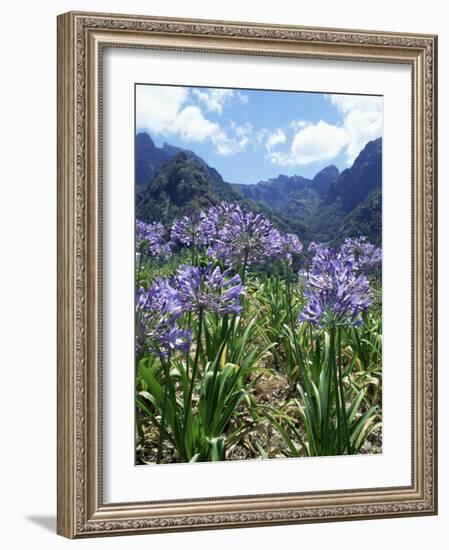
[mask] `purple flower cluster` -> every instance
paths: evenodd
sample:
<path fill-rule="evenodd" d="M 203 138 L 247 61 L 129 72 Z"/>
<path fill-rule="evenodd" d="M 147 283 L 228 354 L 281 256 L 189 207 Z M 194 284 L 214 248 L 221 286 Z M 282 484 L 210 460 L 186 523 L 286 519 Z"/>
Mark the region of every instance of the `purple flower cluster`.
<path fill-rule="evenodd" d="M 240 314 L 242 308 L 240 302 L 240 298 L 244 290 L 239 275 L 229 276 L 229 271 L 221 272 L 220 267 L 194 267 L 185 265 L 180 267 L 177 273 L 177 288 L 179 292 L 180 300 L 186 310 L 199 312 L 200 310 L 213 312 L 219 315 L 224 315 L 230 313 Z"/>
<path fill-rule="evenodd" d="M 382 258 L 382 249 L 369 242 L 365 236 L 361 236 L 356 238 L 347 238 L 342 245 L 341 249 L 344 254 L 352 254 L 356 261 L 356 265 L 359 267 L 372 267 L 381 262 Z"/>
<path fill-rule="evenodd" d="M 185 216 L 175 221 L 172 226 L 171 231 L 171 239 L 173 242 L 189 246 L 194 245 L 204 245 L 208 243 L 208 238 L 206 233 L 201 225 L 201 222 L 205 217 L 204 213 L 200 213 L 200 215 L 191 217 Z"/>
<path fill-rule="evenodd" d="M 207 212 L 200 212 L 197 216 L 180 218 L 173 223 L 171 230 L 171 241 L 187 246 L 204 247 L 207 256 L 228 266 L 239 267 L 243 265 L 247 266 L 265 261 L 271 258 L 282 258 L 291 262 L 293 254 L 298 254 L 302 249 L 302 245 L 296 235 L 290 234 L 282 235 L 278 230 L 274 228 L 269 220 L 261 214 L 245 210 L 238 204 L 224 202 L 210 208 Z"/>
<path fill-rule="evenodd" d="M 192 248 L 192 264 L 203 262 L 206 256 L 213 261 L 206 267 L 191 265 L 182 265 L 172 278 L 155 280 L 147 291 L 140 289 L 137 296 L 137 306 L 139 325 L 139 342 L 166 352 L 176 349 L 185 351 L 190 347 L 191 334 L 179 328 L 178 318 L 186 312 L 202 312 L 209 311 L 221 315 L 242 313 L 241 299 L 244 289 L 240 276 L 230 274 L 230 268 L 241 270 L 271 258 L 280 259 L 291 265 L 293 256 L 302 252 L 303 246 L 297 236 L 291 233 L 281 234 L 266 217 L 259 213 L 247 211 L 237 204 L 222 203 L 190 217 L 185 216 L 175 221 L 171 228 L 169 243 L 164 240 L 164 227 L 159 223 L 147 224 L 138 220 L 136 226 L 136 239 L 140 251 L 159 258 L 168 256 L 174 243 Z M 372 267 L 381 261 L 381 249 L 368 242 L 366 237 L 347 238 L 338 250 L 312 241 L 307 248 L 313 257 L 306 269 L 300 270 L 299 275 L 306 302 L 299 316 L 299 321 L 309 321 L 321 327 L 339 324 L 358 325 L 362 311 L 370 307 L 372 298 L 369 280 L 362 272 L 363 267 Z M 195 250 L 201 248 L 200 260 L 195 263 Z M 218 262 L 229 268 L 223 271 L 213 263 Z"/>
<path fill-rule="evenodd" d="M 157 222 L 151 223 L 146 223 L 140 220 L 136 220 L 136 247 L 139 254 L 143 252 L 153 257 L 160 258 L 166 258 L 170 256 L 171 252 L 171 247 L 170 243 L 164 241 L 164 234 L 165 230 L 163 225 Z"/>
<path fill-rule="evenodd" d="M 311 264 L 311 268 L 307 275 L 307 286 L 304 292 L 307 301 L 299 316 L 299 322 L 308 321 L 320 327 L 340 325 L 342 324 L 357 325 L 361 324 L 360 313 L 369 308 L 373 301 L 370 284 L 366 276 L 359 273 L 354 256 L 346 250 L 341 249 L 337 251 L 329 247 L 313 243 L 312 250 L 316 252 Z M 304 273 L 300 273 L 301 278 Z"/>
<path fill-rule="evenodd" d="M 136 344 L 138 352 L 144 347 L 165 355 L 174 350 L 188 351 L 191 341 L 191 333 L 180 328 L 178 322 L 181 315 L 187 312 L 211 311 L 221 316 L 230 313 L 239 314 L 242 310 L 240 299 L 244 291 L 239 275 L 230 276 L 228 270 L 222 273 L 219 267 L 213 268 L 209 266 L 204 268 L 182 265 L 174 276 L 169 279 L 156 279 L 146 292 L 142 287 L 138 290 L 136 298 L 137 326 L 137 340 Z"/>
<path fill-rule="evenodd" d="M 138 290 L 136 298 L 137 326 L 137 348 L 147 347 L 164 355 L 176 349 L 187 353 L 191 342 L 191 333 L 179 328 L 176 322 L 183 311 L 179 293 L 169 281 L 164 279 L 157 279 L 147 291 L 142 288 Z"/>
<path fill-rule="evenodd" d="M 303 246 L 296 235 L 288 233 L 280 237 L 280 256 L 291 264 L 294 253 L 295 254 L 299 254 L 303 250 Z"/>
<path fill-rule="evenodd" d="M 248 266 L 274 256 L 279 247 L 280 234 L 263 215 L 244 210 L 238 205 L 222 205 L 217 208 L 211 209 L 208 214 L 209 220 L 213 223 L 215 218 L 215 234 L 210 240 L 210 245 L 207 251 L 207 255 L 230 266 Z"/>

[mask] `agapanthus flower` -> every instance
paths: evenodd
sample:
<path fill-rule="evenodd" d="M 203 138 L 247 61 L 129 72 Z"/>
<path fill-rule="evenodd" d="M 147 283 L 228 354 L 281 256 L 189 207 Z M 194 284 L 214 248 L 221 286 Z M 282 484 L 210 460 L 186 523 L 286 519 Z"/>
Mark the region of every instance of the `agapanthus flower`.
<path fill-rule="evenodd" d="M 163 224 L 156 222 L 150 223 L 146 223 L 140 220 L 136 220 L 136 247 L 140 259 L 142 252 L 156 258 L 168 257 L 171 253 L 171 248 L 170 243 L 164 241 L 164 234 L 165 230 Z"/>
<path fill-rule="evenodd" d="M 357 267 L 364 267 L 362 266 L 372 267 L 382 261 L 382 249 L 369 242 L 365 236 L 361 236 L 356 238 L 347 238 L 342 245 L 341 249 L 344 254 L 353 254 L 356 261 Z"/>
<path fill-rule="evenodd" d="M 188 351 L 191 341 L 191 335 L 189 331 L 180 330 L 176 322 L 179 317 L 184 311 L 179 292 L 173 287 L 173 282 L 166 279 L 157 279 L 147 291 L 142 288 L 138 288 L 136 299 L 137 328 L 136 343 L 138 350 L 144 347 L 165 355 L 173 350 Z"/>
<path fill-rule="evenodd" d="M 201 221 L 204 217 L 204 213 L 202 212 L 198 215 L 190 216 L 184 216 L 173 223 L 171 230 L 171 240 L 178 243 L 189 246 L 194 245 L 202 245 L 207 244 L 208 238 L 201 226 Z"/>
<path fill-rule="evenodd" d="M 169 351 L 178 350 L 184 353 L 188 353 L 191 344 L 192 336 L 190 331 L 180 329 L 176 324 L 168 328 L 168 330 L 164 332 L 159 334 L 159 341 L 161 344 L 163 350 L 171 350 Z"/>
<path fill-rule="evenodd" d="M 216 236 L 217 228 L 217 220 L 215 215 L 210 208 L 208 212 L 200 212 L 199 217 L 198 229 L 198 233 L 203 244 L 208 244 Z"/>
<path fill-rule="evenodd" d="M 183 310 L 179 294 L 175 287 L 176 281 L 174 278 L 168 279 L 157 278 L 146 292 L 143 288 L 139 288 L 136 301 L 136 310 L 146 311 L 153 310 L 168 315 L 175 320 L 183 313 Z"/>
<path fill-rule="evenodd" d="M 221 272 L 220 267 L 196 267 L 185 265 L 179 268 L 177 274 L 177 287 L 182 305 L 186 309 L 197 312 L 201 311 L 211 311 L 221 315 L 232 313 L 239 314 L 242 309 L 240 302 L 240 298 L 244 291 L 239 275 L 230 276 L 229 271 Z"/>
<path fill-rule="evenodd" d="M 303 246 L 298 237 L 294 234 L 289 233 L 281 236 L 280 249 L 280 256 L 289 262 L 291 262 L 294 254 L 298 254 L 303 250 Z"/>
<path fill-rule="evenodd" d="M 282 257 L 283 243 L 283 237 L 281 233 L 275 228 L 271 228 L 271 230 L 267 232 L 265 239 L 264 246 L 264 250 L 263 257 L 268 259 L 269 258 L 278 258 Z"/>
<path fill-rule="evenodd" d="M 216 205 L 215 205 L 210 208 L 205 215 L 209 220 L 212 223 L 219 229 L 229 222 L 233 213 L 236 212 L 241 211 L 241 207 L 236 203 L 232 203 L 222 202 Z"/>
<path fill-rule="evenodd" d="M 228 213 L 226 221 L 218 228 L 216 237 L 213 239 L 207 252 L 209 256 L 224 262 L 227 265 L 237 266 L 244 265 L 248 266 L 266 258 L 268 253 L 272 251 L 270 247 L 270 241 L 278 237 L 279 233 L 275 231 L 272 225 L 263 215 L 243 210 L 240 206 L 234 204 Z"/>
<path fill-rule="evenodd" d="M 230 203 L 222 202 L 209 208 L 207 212 L 200 212 L 200 218 L 199 227 L 202 234 L 205 235 L 209 242 L 218 237 L 218 232 L 224 225 L 230 221 L 231 215 L 234 211 L 239 210 L 240 206 L 235 203 Z"/>
<path fill-rule="evenodd" d="M 320 327 L 326 327 L 344 324 L 357 325 L 361 323 L 360 315 L 362 311 L 368 309 L 373 301 L 370 284 L 366 276 L 362 274 L 357 270 L 353 256 L 340 251 L 336 251 L 329 247 L 321 245 L 316 247 L 316 253 L 312 261 L 311 268 L 308 273 L 307 286 L 304 292 L 307 301 L 299 316 L 299 322 L 309 321 Z"/>
<path fill-rule="evenodd" d="M 210 257 L 215 255 L 211 252 L 216 246 L 217 250 L 220 246 L 220 231 L 226 224 L 230 222 L 232 212 L 240 210 L 240 206 L 234 203 L 229 203 L 223 202 L 211 207 L 207 212 L 200 212 L 199 231 L 205 240 L 210 246 L 207 252 Z"/>

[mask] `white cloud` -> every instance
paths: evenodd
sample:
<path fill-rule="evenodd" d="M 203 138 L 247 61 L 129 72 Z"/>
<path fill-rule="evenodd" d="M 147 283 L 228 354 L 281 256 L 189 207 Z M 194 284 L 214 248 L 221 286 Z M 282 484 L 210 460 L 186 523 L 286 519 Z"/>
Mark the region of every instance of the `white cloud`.
<path fill-rule="evenodd" d="M 244 136 L 247 137 L 253 134 L 253 128 L 251 123 L 247 122 L 240 126 L 235 125 L 235 131 L 237 136 L 242 137 Z"/>
<path fill-rule="evenodd" d="M 239 126 L 232 120 L 227 129 L 221 127 L 219 123 L 210 120 L 204 116 L 200 106 L 190 104 L 188 91 L 181 87 L 138 86 L 136 93 L 136 116 L 138 129 L 166 136 L 179 136 L 188 142 L 211 142 L 218 154 L 227 156 L 243 151 L 249 145 L 252 126 L 248 123 Z M 195 89 L 194 93 L 204 94 L 211 101 L 212 109 L 217 109 L 219 104 L 223 104 L 229 94 L 215 94 L 215 92 L 228 92 L 232 94 L 234 90 L 210 90 L 211 94 Z"/>
<path fill-rule="evenodd" d="M 192 90 L 193 96 L 209 111 L 222 115 L 225 104 L 233 98 L 237 99 L 242 103 L 247 104 L 249 100 L 247 95 L 238 90 L 226 89 L 206 89 L 196 88 Z"/>
<path fill-rule="evenodd" d="M 151 132 L 163 134 L 171 132 L 173 122 L 177 117 L 183 104 L 185 103 L 188 93 L 186 89 L 181 87 L 157 86 L 137 86 L 136 91 L 136 118 L 139 129 L 144 129 Z"/>
<path fill-rule="evenodd" d="M 314 162 L 332 159 L 336 156 L 348 145 L 350 138 L 345 129 L 337 126 L 331 125 L 321 119 L 316 123 L 309 123 L 298 130 L 295 134 L 290 147 L 288 151 L 275 151 L 269 150 L 268 157 L 273 163 L 283 166 L 302 165 L 308 164 Z"/>
<path fill-rule="evenodd" d="M 343 117 L 343 127 L 350 137 L 350 141 L 347 146 L 345 151 L 347 163 L 352 164 L 358 154 L 367 142 L 382 136 L 383 116 L 383 102 L 381 97 L 373 96 L 341 95 L 332 94 L 327 96 L 331 103 L 337 107 Z"/>
<path fill-rule="evenodd" d="M 202 110 L 222 115 L 225 104 L 233 98 L 244 103 L 248 101 L 248 96 L 237 90 L 213 89 L 192 89 L 190 93 L 187 88 L 172 86 L 138 86 L 136 93 L 137 98 L 136 111 L 138 129 L 165 136 L 179 136 L 187 142 L 210 142 L 216 153 L 226 156 L 241 152 L 250 147 L 265 147 L 268 159 L 273 163 L 283 166 L 303 165 L 315 162 L 330 160 L 344 152 L 348 164 L 352 163 L 357 155 L 367 142 L 382 135 L 382 98 L 378 97 L 327 94 L 327 98 L 337 109 L 341 116 L 341 123 L 336 125 L 323 121 L 294 120 L 285 128 L 278 128 L 274 131 L 264 128 L 255 130 L 249 123 L 239 125 L 230 119 L 225 125 L 215 120 L 210 120 Z"/>
<path fill-rule="evenodd" d="M 291 122 L 289 126 L 295 130 L 299 130 L 313 123 L 311 121 L 301 120 L 295 120 Z"/>
<path fill-rule="evenodd" d="M 313 162 L 329 160 L 344 152 L 348 166 L 352 163 L 368 141 L 382 136 L 383 112 L 382 97 L 327 94 L 328 100 L 337 108 L 342 118 L 342 122 L 338 125 L 330 124 L 322 120 L 315 122 L 303 120 L 293 120 L 289 125 L 295 134 L 287 151 L 272 150 L 274 146 L 283 143 L 277 137 L 283 130 L 279 129 L 274 133 L 265 138 L 265 146 L 268 152 L 267 156 L 272 163 L 284 166 L 305 165 Z"/>
<path fill-rule="evenodd" d="M 200 109 L 196 106 L 188 105 L 182 109 L 174 119 L 172 123 L 171 131 L 188 141 L 199 142 L 203 142 L 209 138 L 213 137 L 220 129 L 218 124 L 210 121 L 204 117 Z"/>
<path fill-rule="evenodd" d="M 198 99 L 200 103 L 204 105 L 207 110 L 220 114 L 222 114 L 224 105 L 226 101 L 230 99 L 234 94 L 234 90 L 220 89 L 211 89 L 205 90 L 196 88 L 192 90 L 193 95 Z"/>
<path fill-rule="evenodd" d="M 284 131 L 280 128 L 278 128 L 275 132 L 271 133 L 266 140 L 265 146 L 268 151 L 271 152 L 273 148 L 280 144 L 284 143 L 287 139 L 287 137 Z"/>
<path fill-rule="evenodd" d="M 241 103 L 246 104 L 250 103 L 249 102 L 249 98 L 248 95 L 243 93 L 244 92 L 238 91 L 237 90 L 236 94 L 239 99 Z"/>
<path fill-rule="evenodd" d="M 251 123 L 246 123 L 241 126 L 237 126 L 235 123 L 231 122 L 231 128 L 233 129 L 234 135 L 229 136 L 225 131 L 221 130 L 216 133 L 212 138 L 212 142 L 214 143 L 216 150 L 220 155 L 227 156 L 244 151 L 250 143 L 253 130 Z"/>
<path fill-rule="evenodd" d="M 260 146 L 265 145 L 266 139 L 270 136 L 272 132 L 268 131 L 266 128 L 261 128 L 254 131 L 252 137 L 253 141 L 256 146 Z"/>
<path fill-rule="evenodd" d="M 186 105 L 188 94 L 186 88 L 178 87 L 138 86 L 136 94 L 136 113 L 138 126 L 152 133 L 165 135 L 176 134 L 189 141 L 203 142 L 219 130 L 219 125 L 206 119 L 198 106 Z"/>

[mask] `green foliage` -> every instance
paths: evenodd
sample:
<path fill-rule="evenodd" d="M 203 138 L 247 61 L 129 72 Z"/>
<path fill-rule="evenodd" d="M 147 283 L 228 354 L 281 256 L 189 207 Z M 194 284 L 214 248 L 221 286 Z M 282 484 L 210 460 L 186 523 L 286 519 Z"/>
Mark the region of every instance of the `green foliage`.
<path fill-rule="evenodd" d="M 340 242 L 347 237 L 351 237 L 357 235 L 364 235 L 372 242 L 377 245 L 381 244 L 381 228 L 382 198 L 380 189 L 375 189 L 369 194 L 367 198 L 345 217 L 342 223 L 336 240 Z"/>
<path fill-rule="evenodd" d="M 368 371 L 363 369 L 363 361 L 361 356 L 362 344 L 355 351 L 346 347 L 345 340 L 352 338 L 351 332 L 357 334 L 356 329 L 350 329 L 348 335 L 341 328 L 329 333 L 323 331 L 315 335 L 313 331 L 304 330 L 302 334 L 295 334 L 287 328 L 285 366 L 287 373 L 292 372 L 296 375 L 298 396 L 294 398 L 306 435 L 301 441 L 308 456 L 323 456 L 359 453 L 364 443 L 373 431 L 380 428 L 381 422 L 379 400 L 379 394 L 376 399 L 368 397 L 373 389 L 379 388 L 380 381 L 379 362 L 369 363 Z M 285 423 L 284 429 L 288 436 L 288 441 L 294 440 L 295 433 L 290 422 L 281 419 L 280 423 Z M 343 356 L 349 358 L 349 362 L 344 362 Z"/>
<path fill-rule="evenodd" d="M 163 436 L 167 438 L 176 450 L 176 458 L 181 462 L 226 460 L 226 447 L 245 429 L 243 425 L 231 431 L 226 431 L 232 418 L 236 413 L 238 406 L 257 381 L 257 377 L 247 383 L 248 376 L 254 369 L 253 364 L 248 361 L 238 364 L 226 362 L 223 352 L 225 346 L 221 345 L 213 361 L 208 362 L 201 367 L 199 378 L 195 386 L 196 400 L 190 400 L 190 383 L 186 362 L 179 360 L 174 361 L 170 368 L 166 367 L 163 374 L 157 366 L 146 359 L 139 361 L 136 404 L 139 410 L 151 420 Z M 191 414 L 194 407 L 196 414 Z"/>
<path fill-rule="evenodd" d="M 247 209 L 266 215 L 279 230 L 298 234 L 301 238 L 305 237 L 306 229 L 296 216 L 286 216 L 269 208 L 265 205 L 252 200 L 241 193 L 239 188 L 224 181 L 217 172 L 203 161 L 191 153 L 180 151 L 168 160 L 145 185 L 139 185 L 136 194 L 136 214 L 138 219 L 147 222 L 157 221 L 164 223 L 171 223 L 177 217 L 198 212 L 222 201 L 239 203 Z M 145 170 L 153 170 L 147 165 Z"/>
<path fill-rule="evenodd" d="M 136 442 L 141 462 L 189 462 L 222 460 L 245 456 L 264 459 L 283 456 L 293 457 L 353 454 L 381 448 L 382 362 L 381 271 L 369 273 L 375 287 L 375 303 L 364 316 L 362 326 L 355 328 L 339 328 L 334 332 L 295 322 L 304 303 L 303 289 L 297 285 L 296 272 L 308 263 L 308 253 L 304 250 L 300 261 L 295 257 L 291 266 L 281 266 L 268 263 L 245 274 L 245 300 L 242 314 L 222 317 L 210 312 L 185 315 L 179 319 L 181 329 L 192 331 L 192 347 L 186 357 L 177 351 L 168 356 L 144 350 L 138 358 L 136 368 Z M 282 176 L 251 186 L 228 184 L 217 172 L 192 152 L 167 145 L 157 148 L 149 137 L 141 135 L 136 144 L 136 215 L 145 222 L 157 221 L 167 225 L 177 217 L 201 211 L 222 201 L 238 203 L 246 209 L 264 214 L 281 232 L 297 234 L 303 241 L 313 240 L 338 244 L 346 237 L 364 235 L 377 245 L 381 239 L 381 140 L 370 141 L 351 167 L 340 174 L 335 167 L 327 167 L 312 180 L 296 176 Z M 136 287 L 148 288 L 156 277 L 169 277 L 182 264 L 192 263 L 191 249 L 176 247 L 173 256 L 163 262 L 142 255 L 136 266 Z M 197 251 L 195 261 L 199 266 L 207 261 L 204 252 Z"/>
<path fill-rule="evenodd" d="M 186 462 L 227 460 L 237 447 L 245 445 L 252 449 L 252 456 L 267 458 L 280 455 L 291 457 L 340 455 L 364 452 L 367 442 L 378 440 L 381 428 L 382 379 L 381 374 L 382 344 L 381 293 L 376 275 L 372 273 L 376 302 L 364 315 L 361 327 L 343 328 L 331 332 L 315 328 L 308 323 L 297 324 L 296 319 L 304 301 L 302 288 L 290 280 L 292 272 L 271 269 L 247 274 L 244 310 L 241 315 L 219 316 L 211 312 L 181 317 L 180 324 L 186 329 L 191 327 L 194 344 L 188 357 L 177 354 L 164 358 L 154 353 L 145 353 L 139 360 L 136 377 L 136 442 L 140 449 L 148 448 L 147 428 L 153 426 L 153 459 L 157 462 Z M 147 287 L 157 274 L 166 276 L 175 270 L 178 264 L 189 260 L 189 250 L 182 250 L 163 265 L 147 261 L 140 271 L 140 283 Z M 261 393 L 261 387 L 275 378 L 285 380 L 285 390 L 282 398 L 271 400 Z M 278 437 L 282 445 L 272 443 L 273 437 Z"/>

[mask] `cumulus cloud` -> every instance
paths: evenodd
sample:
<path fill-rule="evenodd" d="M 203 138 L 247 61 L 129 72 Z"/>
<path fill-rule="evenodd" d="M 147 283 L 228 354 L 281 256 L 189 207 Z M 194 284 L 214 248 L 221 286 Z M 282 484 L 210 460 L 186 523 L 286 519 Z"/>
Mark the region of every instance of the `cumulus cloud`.
<path fill-rule="evenodd" d="M 383 101 L 381 97 L 375 96 L 339 95 L 333 94 L 327 96 L 332 105 L 336 106 L 343 118 L 343 127 L 350 137 L 350 141 L 347 146 L 345 152 L 347 163 L 351 164 L 355 159 L 358 154 L 368 141 L 378 138 L 382 135 L 383 117 Z"/>
<path fill-rule="evenodd" d="M 200 106 L 192 104 L 192 99 L 187 88 L 179 87 L 157 86 L 138 86 L 136 92 L 136 115 L 138 129 L 166 136 L 176 135 L 190 142 L 211 142 L 218 154 L 226 156 L 238 153 L 244 150 L 250 142 L 250 135 L 252 128 L 250 124 L 237 125 L 235 122 L 231 121 L 227 128 L 223 128 L 220 124 L 207 118 L 203 113 Z M 201 105 L 205 104 L 208 110 L 220 113 L 227 98 L 234 96 L 234 90 L 223 90 L 215 89 L 206 91 L 194 89 L 191 94 L 198 100 Z"/>
<path fill-rule="evenodd" d="M 231 98 L 236 98 L 243 103 L 248 103 L 248 96 L 242 93 L 242 92 L 230 89 L 204 89 L 196 88 L 192 90 L 192 92 L 199 102 L 201 104 L 209 111 L 222 115 L 224 106 Z"/>
<path fill-rule="evenodd" d="M 330 160 L 343 152 L 348 165 L 352 164 L 356 157 L 367 142 L 382 136 L 383 114 L 383 105 L 381 97 L 331 94 L 326 96 L 330 103 L 336 107 L 341 117 L 341 123 L 337 125 L 321 120 L 317 122 L 302 120 L 295 120 L 289 123 L 289 127 L 293 134 L 288 150 L 273 149 L 277 145 L 288 141 L 280 136 L 286 137 L 282 129 L 278 129 L 275 133 L 265 137 L 265 146 L 268 152 L 267 156 L 272 163 L 284 166 L 304 165 L 315 162 Z"/>
<path fill-rule="evenodd" d="M 265 145 L 266 149 L 270 152 L 278 145 L 284 143 L 287 139 L 287 137 L 284 131 L 280 128 L 279 127 L 276 131 L 268 135 Z"/>
<path fill-rule="evenodd" d="M 283 166 L 302 165 L 309 164 L 314 162 L 332 159 L 336 156 L 348 145 L 350 138 L 345 129 L 329 124 L 322 120 L 315 123 L 310 123 L 302 127 L 296 132 L 292 141 L 290 147 L 287 151 L 277 151 L 269 150 L 268 157 L 273 163 Z"/>
<path fill-rule="evenodd" d="M 196 106 L 188 105 L 181 110 L 172 122 L 171 132 L 179 135 L 187 141 L 192 141 L 203 142 L 212 137 L 218 132 L 220 128 L 218 124 L 210 121 L 204 117 L 200 109 Z"/>
<path fill-rule="evenodd" d="M 294 130 L 299 130 L 311 124 L 311 122 L 310 121 L 302 120 L 293 120 L 290 124 L 289 126 Z"/>
<path fill-rule="evenodd" d="M 178 116 L 182 107 L 186 100 L 188 95 L 187 89 L 181 87 L 155 86 L 137 86 L 136 91 L 136 118 L 139 129 L 146 130 L 160 134 L 165 134 L 171 132 L 173 122 Z"/>
<path fill-rule="evenodd" d="M 348 164 L 352 163 L 357 155 L 367 142 L 382 135 L 383 113 L 382 97 L 329 94 L 325 96 L 331 105 L 335 107 L 339 116 L 339 122 L 332 124 L 324 120 L 293 120 L 283 128 L 253 128 L 250 123 L 237 123 L 224 117 L 223 113 L 226 106 L 230 101 L 248 102 L 248 96 L 239 90 L 196 88 L 190 88 L 174 86 L 138 86 L 136 108 L 137 124 L 138 130 L 145 130 L 152 134 L 170 137 L 177 136 L 188 142 L 199 143 L 209 142 L 217 153 L 224 156 L 234 155 L 251 147 L 255 149 L 265 149 L 267 158 L 273 163 L 282 166 L 306 165 L 315 162 L 328 161 L 343 153 Z"/>
<path fill-rule="evenodd" d="M 218 131 L 212 138 L 212 142 L 214 143 L 216 150 L 220 155 L 227 156 L 244 151 L 250 143 L 250 139 L 253 131 L 252 126 L 249 122 L 239 126 L 234 123 L 236 122 L 231 122 L 232 135 L 230 136 L 223 130 Z"/>
<path fill-rule="evenodd" d="M 204 89 L 196 88 L 192 90 L 193 95 L 197 98 L 200 104 L 204 105 L 205 108 L 210 111 L 218 114 L 222 114 L 224 105 L 234 94 L 234 90 L 222 89 Z"/>

